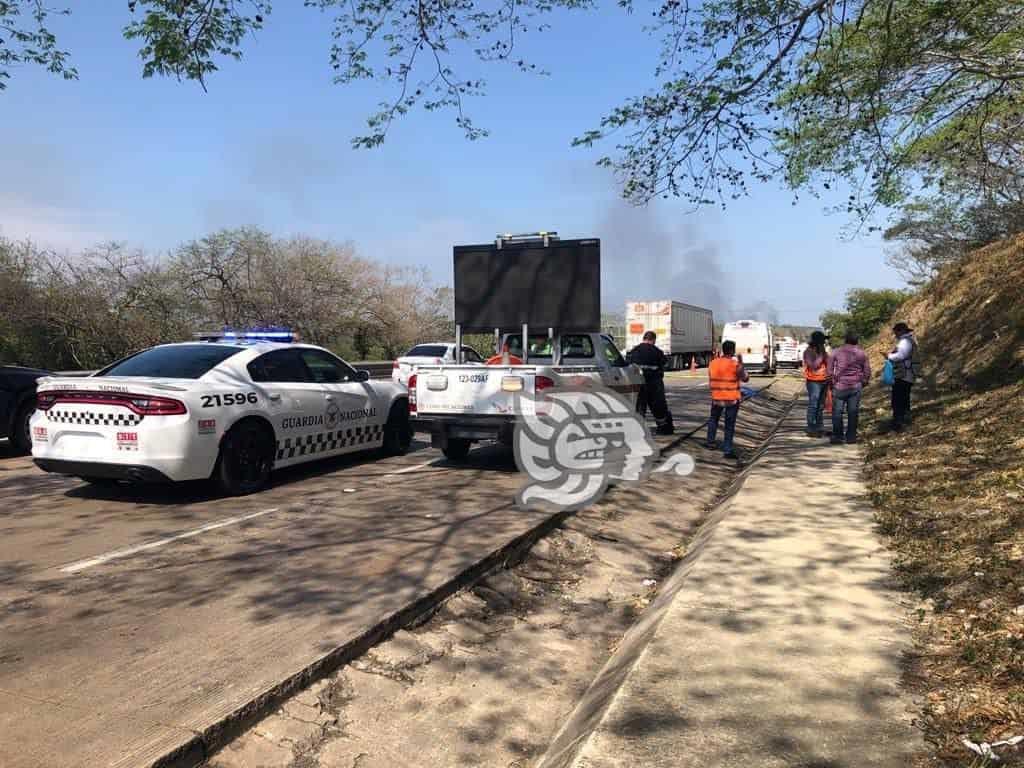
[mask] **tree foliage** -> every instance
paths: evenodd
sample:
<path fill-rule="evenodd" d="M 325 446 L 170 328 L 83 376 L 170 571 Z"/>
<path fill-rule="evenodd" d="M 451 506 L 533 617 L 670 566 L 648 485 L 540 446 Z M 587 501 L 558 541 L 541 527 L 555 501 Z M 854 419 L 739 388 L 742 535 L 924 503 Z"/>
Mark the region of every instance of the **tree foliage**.
<path fill-rule="evenodd" d="M 141 41 L 139 55 L 143 62 L 143 78 L 159 74 L 197 81 L 205 88 L 206 78 L 218 69 L 217 58 L 241 59 L 241 44 L 246 35 L 262 28 L 264 17 L 270 10 L 270 3 L 257 0 L 129 0 L 128 7 L 134 19 L 123 29 L 126 39 Z"/>
<path fill-rule="evenodd" d="M 470 118 L 466 100 L 485 91 L 481 68 L 497 60 L 530 72 L 537 69 L 516 51 L 520 36 L 546 29 L 544 18 L 556 10 L 594 10 L 609 13 L 649 12 L 661 52 L 652 85 L 609 112 L 594 129 L 581 133 L 575 144 L 615 146 L 599 162 L 617 171 L 628 198 L 641 203 L 657 196 L 679 196 L 697 204 L 722 203 L 747 192 L 749 180 L 785 179 L 795 189 L 828 190 L 840 180 L 852 190 L 844 208 L 863 221 L 877 207 L 899 204 L 917 188 L 953 182 L 979 198 L 1018 193 L 1024 184 L 1021 132 L 1024 115 L 1024 18 L 1019 2 L 995 0 L 761 0 L 619 0 L 617 8 L 599 5 L 593 0 L 305 0 L 303 5 L 326 14 L 334 36 L 328 59 L 339 85 L 375 78 L 392 94 L 369 119 L 367 134 L 353 138 L 355 146 L 372 147 L 383 142 L 393 121 L 415 108 L 452 110 L 457 125 L 471 140 L 487 133 Z M 260 30 L 272 8 L 269 0 L 132 0 L 125 36 L 139 42 L 144 76 L 169 75 L 205 83 L 221 60 L 241 57 L 247 36 Z M 73 77 L 52 35 L 43 26 L 48 13 L 38 1 L 0 1 L 0 23 L 17 45 L 0 49 L 0 62 L 34 61 Z M 10 26 L 23 17 L 21 9 L 30 10 L 35 27 Z"/>
<path fill-rule="evenodd" d="M 916 199 L 902 207 L 898 217 L 884 233 L 886 241 L 900 244 L 887 254 L 887 262 L 901 274 L 911 285 L 920 285 L 934 278 L 942 267 L 963 258 L 973 250 L 1024 231 L 1024 201 L 988 199 L 968 201 L 949 196 L 934 196 Z"/>
<path fill-rule="evenodd" d="M 957 174 L 962 166 L 973 166 L 976 184 L 989 189 L 1005 183 L 1004 175 L 1020 180 L 1019 145 L 1024 69 L 1020 53 L 1024 40 L 1024 18 L 1017 4 L 993 0 L 776 0 L 714 0 L 691 6 L 686 0 L 667 0 L 658 12 L 658 25 L 667 42 L 659 74 L 663 82 L 657 92 L 628 100 L 578 141 L 584 144 L 619 133 L 618 155 L 602 161 L 622 174 L 627 195 L 642 201 L 661 194 L 681 195 L 697 203 L 719 202 L 745 192 L 748 175 L 763 181 L 780 174 L 793 187 L 829 188 L 841 179 L 853 189 L 845 208 L 859 217 L 868 217 L 877 204 L 892 205 L 902 200 L 911 186 Z"/>
<path fill-rule="evenodd" d="M 283 325 L 293 328 L 303 340 L 332 348 L 345 356 L 393 358 L 415 343 L 451 336 L 450 290 L 434 285 L 421 270 L 390 267 L 357 255 L 352 246 L 300 237 L 282 240 L 255 229 L 222 230 L 184 244 L 165 256 L 153 257 L 118 243 L 107 243 L 74 256 L 57 255 L 26 243 L 0 242 L 0 362 L 19 362 L 57 370 L 97 368 L 130 352 L 153 344 L 191 339 L 194 332 L 230 326 Z"/>
<path fill-rule="evenodd" d="M 77 79 L 77 70 L 68 63 L 68 52 L 60 49 L 55 36 L 47 27 L 50 15 L 68 15 L 68 10 L 51 10 L 40 0 L 0 0 L 0 91 L 4 90 L 12 68 L 25 64 L 38 65 L 67 79 Z"/>
<path fill-rule="evenodd" d="M 833 345 L 840 344 L 846 332 L 853 331 L 864 341 L 873 338 L 909 296 L 911 292 L 895 289 L 874 289 L 858 288 L 849 290 L 846 296 L 844 311 L 830 310 L 820 315 L 820 323 L 830 337 Z"/>

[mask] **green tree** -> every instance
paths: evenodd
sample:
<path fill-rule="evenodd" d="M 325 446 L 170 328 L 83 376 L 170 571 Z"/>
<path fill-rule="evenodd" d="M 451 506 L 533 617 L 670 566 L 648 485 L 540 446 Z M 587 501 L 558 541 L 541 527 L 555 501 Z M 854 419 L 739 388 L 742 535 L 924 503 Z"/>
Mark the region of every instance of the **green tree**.
<path fill-rule="evenodd" d="M 1024 200 L 998 200 L 990 198 L 969 202 L 952 196 L 934 196 L 916 199 L 902 207 L 899 216 L 884 233 L 885 240 L 900 245 L 887 254 L 887 262 L 898 271 L 913 285 L 920 285 L 935 277 L 940 268 L 961 259 L 973 250 L 1024 231 Z"/>
<path fill-rule="evenodd" d="M 44 67 L 49 71 L 70 80 L 78 77 L 77 70 L 68 63 L 68 52 L 58 48 L 56 37 L 47 26 L 50 15 L 69 15 L 69 10 L 51 10 L 40 0 L 0 0 L 0 91 L 4 90 L 12 68 L 25 64 L 32 64 Z"/>
<path fill-rule="evenodd" d="M 863 340 L 872 339 L 910 295 L 909 291 L 894 289 L 878 289 L 856 288 L 849 291 L 846 296 L 844 311 L 830 310 L 823 313 L 819 318 L 822 326 L 830 337 L 833 345 L 839 344 L 847 331 L 853 331 Z"/>
<path fill-rule="evenodd" d="M 898 205 L 913 189 L 955 182 L 981 198 L 1024 188 L 1021 135 L 1024 112 L 1024 17 L 1019 3 L 999 0 L 658 0 L 642 5 L 636 0 L 618 0 L 616 10 L 589 0 L 521 0 L 491 4 L 473 0 L 304 0 L 305 6 L 328 15 L 333 37 L 329 62 L 339 85 L 376 78 L 392 91 L 353 143 L 366 148 L 383 143 L 392 122 L 416 108 L 453 110 L 457 126 L 471 139 L 487 134 L 468 115 L 466 100 L 485 91 L 481 71 L 496 60 L 532 73 L 538 70 L 516 50 L 520 36 L 545 29 L 544 17 L 557 10 L 599 10 L 606 13 L 650 12 L 652 34 L 661 44 L 661 56 L 650 83 L 577 138 L 575 144 L 613 143 L 615 148 L 599 161 L 617 172 L 626 196 L 641 203 L 657 196 L 680 196 L 696 204 L 721 203 L 746 193 L 749 181 L 783 178 L 795 189 L 827 190 L 841 179 L 854 189 L 845 206 L 855 217 L 868 218 L 877 206 Z M 164 75 L 205 83 L 221 60 L 241 58 L 246 40 L 263 27 L 272 7 L 268 0 L 131 0 L 125 36 L 139 42 L 143 76 Z M 0 1 L 0 28 L 8 34 L 0 50 L 0 78 L 11 63 L 36 62 L 68 78 L 76 75 L 45 25 L 48 13 L 38 0 Z M 36 24 L 20 25 L 23 8 Z"/>

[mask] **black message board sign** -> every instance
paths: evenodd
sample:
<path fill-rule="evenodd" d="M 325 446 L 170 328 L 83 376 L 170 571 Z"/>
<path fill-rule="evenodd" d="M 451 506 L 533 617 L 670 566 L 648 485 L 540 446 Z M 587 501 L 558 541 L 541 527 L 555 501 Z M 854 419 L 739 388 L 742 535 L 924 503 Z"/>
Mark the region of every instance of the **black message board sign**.
<path fill-rule="evenodd" d="M 515 329 L 526 323 L 538 329 L 553 328 L 562 331 L 598 331 L 600 327 L 600 239 L 552 240 L 545 246 L 540 241 L 504 242 L 501 248 L 494 244 L 454 246 L 454 265 L 455 322 L 461 325 L 463 332 L 491 332 L 494 328 Z"/>

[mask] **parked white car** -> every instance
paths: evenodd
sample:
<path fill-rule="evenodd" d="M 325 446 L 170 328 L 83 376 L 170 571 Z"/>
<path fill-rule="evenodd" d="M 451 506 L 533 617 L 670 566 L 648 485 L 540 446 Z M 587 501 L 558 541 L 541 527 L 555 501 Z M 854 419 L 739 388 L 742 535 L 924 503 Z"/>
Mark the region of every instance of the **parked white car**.
<path fill-rule="evenodd" d="M 394 361 L 392 371 L 392 381 L 407 387 L 409 377 L 418 365 L 443 365 L 455 363 L 455 344 L 446 342 L 430 342 L 416 345 L 405 355 L 400 357 Z M 476 350 L 463 344 L 463 364 L 482 364 L 486 361 Z"/>

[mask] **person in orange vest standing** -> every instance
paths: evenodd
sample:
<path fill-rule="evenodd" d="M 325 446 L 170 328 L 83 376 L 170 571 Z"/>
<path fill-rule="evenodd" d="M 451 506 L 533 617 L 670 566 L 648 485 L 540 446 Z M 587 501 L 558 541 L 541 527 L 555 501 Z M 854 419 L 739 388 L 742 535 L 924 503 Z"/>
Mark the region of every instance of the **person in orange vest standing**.
<path fill-rule="evenodd" d="M 724 412 L 725 417 L 723 451 L 726 458 L 737 459 L 733 443 L 740 402 L 742 398 L 741 383 L 749 381 L 749 376 L 745 370 L 740 356 L 735 355 L 735 342 L 730 340 L 722 343 L 722 355 L 711 361 L 709 368 L 709 383 L 712 401 L 710 418 L 708 424 L 706 447 L 713 449 L 717 448 L 716 437 L 719 422 Z"/>
<path fill-rule="evenodd" d="M 807 421 L 807 435 L 811 437 L 820 437 L 824 436 L 823 419 L 829 375 L 829 355 L 826 349 L 826 335 L 821 331 L 814 331 L 810 338 L 809 344 L 803 355 L 803 370 L 808 396 Z"/>

